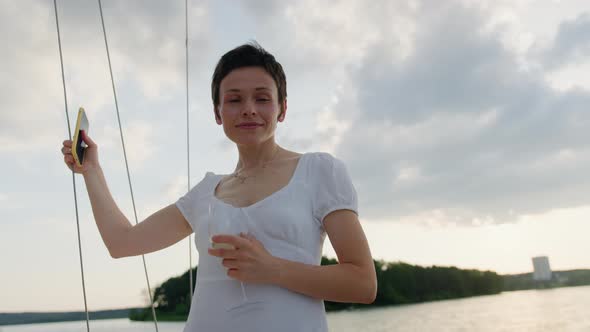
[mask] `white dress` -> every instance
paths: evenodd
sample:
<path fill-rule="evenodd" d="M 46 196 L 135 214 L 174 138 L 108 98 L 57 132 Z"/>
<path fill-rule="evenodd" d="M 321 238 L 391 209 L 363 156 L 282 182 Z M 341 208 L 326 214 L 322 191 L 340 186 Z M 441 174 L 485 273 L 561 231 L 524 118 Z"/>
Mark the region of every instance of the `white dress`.
<path fill-rule="evenodd" d="M 209 255 L 207 251 L 209 245 L 208 223 L 215 221 L 220 214 L 224 214 L 234 222 L 247 223 L 248 232 L 257 238 L 273 256 L 312 265 L 320 265 L 324 240 L 326 235 L 322 222 L 325 216 L 333 211 L 343 209 L 351 210 L 358 214 L 356 192 L 344 163 L 325 152 L 304 153 L 300 158 L 290 182 L 284 187 L 271 195 L 247 207 L 237 208 L 214 197 L 214 190 L 223 176 L 210 172 L 185 195 L 177 201 L 176 205 L 192 227 L 199 256 L 196 283 L 189 315 L 184 332 L 222 331 L 274 331 L 289 332 L 328 331 L 323 301 L 273 285 L 265 284 L 244 283 L 246 295 L 252 303 L 240 306 L 242 302 L 242 290 L 239 281 L 229 278 L 220 258 Z M 215 212 L 211 218 L 209 214 L 211 206 Z"/>

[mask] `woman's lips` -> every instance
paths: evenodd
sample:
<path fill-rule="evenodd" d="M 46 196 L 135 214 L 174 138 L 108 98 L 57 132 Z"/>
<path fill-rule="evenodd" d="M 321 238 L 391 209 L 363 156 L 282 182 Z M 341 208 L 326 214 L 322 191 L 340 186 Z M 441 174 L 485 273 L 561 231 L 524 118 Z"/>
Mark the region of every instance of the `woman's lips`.
<path fill-rule="evenodd" d="M 263 126 L 260 124 L 248 124 L 244 125 L 240 125 L 236 126 L 239 128 L 246 129 L 253 129 Z"/>

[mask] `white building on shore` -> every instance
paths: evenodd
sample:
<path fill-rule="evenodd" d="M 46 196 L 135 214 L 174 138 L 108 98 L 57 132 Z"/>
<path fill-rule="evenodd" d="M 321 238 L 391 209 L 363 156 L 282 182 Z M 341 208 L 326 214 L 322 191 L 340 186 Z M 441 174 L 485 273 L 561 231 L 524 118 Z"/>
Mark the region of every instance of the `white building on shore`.
<path fill-rule="evenodd" d="M 552 278 L 552 272 L 550 267 L 549 260 L 547 256 L 540 256 L 534 257 L 532 259 L 534 269 L 533 278 L 536 281 L 550 281 Z"/>

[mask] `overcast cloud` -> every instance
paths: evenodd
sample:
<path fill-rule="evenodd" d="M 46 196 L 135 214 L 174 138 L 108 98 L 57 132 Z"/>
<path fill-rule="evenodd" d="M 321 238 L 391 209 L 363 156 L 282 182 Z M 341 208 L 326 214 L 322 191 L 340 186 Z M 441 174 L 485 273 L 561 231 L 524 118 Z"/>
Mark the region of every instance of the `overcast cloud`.
<path fill-rule="evenodd" d="M 509 28 L 493 14 L 499 9 L 484 3 L 455 1 L 371 2 L 340 1 L 322 5 L 300 2 L 287 8 L 271 7 L 258 14 L 274 18 L 270 31 L 279 29 L 282 14 L 297 27 L 292 46 L 304 50 L 290 53 L 306 68 L 329 63 L 343 70 L 339 90 L 318 114 L 317 137 L 328 142 L 324 145 L 346 160 L 357 183 L 365 216 L 372 220 L 434 213 L 444 220 L 466 224 L 477 224 L 484 220 L 497 223 L 515 221 L 519 215 L 587 204 L 587 194 L 590 182 L 584 171 L 590 166 L 588 138 L 590 93 L 582 88 L 559 92 L 546 81 L 546 71 L 583 61 L 589 50 L 590 23 L 587 12 L 559 24 L 553 42 L 549 45 L 530 43 L 530 50 L 522 60 L 522 47 L 507 43 Z M 261 2 L 255 2 L 250 9 L 256 14 Z"/>
<path fill-rule="evenodd" d="M 590 69 L 590 2 L 578 1 L 523 0 L 515 1 L 419 1 L 305 0 L 283 3 L 269 0 L 243 1 L 189 1 L 189 60 L 191 185 L 195 185 L 207 171 L 222 173 L 233 171 L 237 152 L 213 119 L 210 92 L 210 76 L 221 54 L 254 38 L 277 57 L 287 72 L 289 104 L 286 121 L 278 126 L 277 139 L 281 145 L 299 152 L 326 151 L 345 161 L 359 194 L 360 212 L 375 256 L 442 264 L 464 264 L 470 267 L 523 271 L 529 268 L 529 256 L 513 258 L 512 253 L 485 254 L 457 234 L 482 231 L 472 238 L 485 238 L 513 226 L 524 235 L 532 229 L 554 233 L 562 225 L 554 219 L 563 215 L 579 220 L 587 216 L 590 160 L 590 82 L 583 68 Z M 40 285 L 33 271 L 22 270 L 22 260 L 38 261 L 47 278 L 62 280 L 50 289 L 36 288 L 29 299 L 15 287 L 22 301 L 11 308 L 52 308 L 54 293 L 69 294 L 60 308 L 77 308 L 79 295 L 73 287 L 78 261 L 74 235 L 71 179 L 58 150 L 67 136 L 53 3 L 45 0 L 3 1 L 0 12 L 0 35 L 6 48 L 1 56 L 0 103 L 0 162 L 3 166 L 0 190 L 0 250 L 13 253 L 18 246 L 22 255 L 8 257 L 1 284 Z M 139 219 L 176 200 L 187 190 L 184 1 L 104 1 L 105 23 Z M 97 1 L 58 1 L 71 125 L 79 106 L 85 106 L 91 122 L 91 135 L 100 147 L 100 159 L 113 196 L 128 217 L 133 217 Z M 123 260 L 111 261 L 93 222 L 83 182 L 78 180 L 83 240 L 91 271 L 87 274 L 98 307 L 118 307 L 143 301 L 138 283 L 144 272 Z M 186 270 L 186 242 L 150 256 L 150 277 L 157 283 Z M 430 225 L 444 225 L 449 230 L 430 239 L 449 237 L 438 246 L 471 245 L 472 260 L 441 249 L 435 254 L 396 256 L 419 251 L 414 237 L 437 228 Z M 566 253 L 570 243 L 583 243 L 573 235 L 585 232 L 579 221 L 570 238 L 554 242 L 563 257 L 573 257 L 569 265 L 582 267 L 588 259 Z M 546 249 L 546 240 L 530 244 L 530 256 Z M 122 295 L 115 305 L 107 296 L 117 293 Z M 110 284 L 110 290 L 99 289 L 98 284 Z M 512 233 L 515 246 L 523 242 Z M 427 230 L 407 228 L 424 224 Z M 47 252 L 28 250 L 47 247 Z M 395 241 L 400 247 L 387 247 Z"/>
<path fill-rule="evenodd" d="M 369 51 L 362 66 L 351 73 L 357 99 L 354 125 L 344 135 L 337 152 L 349 160 L 352 172 L 359 177 L 365 204 L 369 204 L 375 209 L 367 212 L 378 217 L 412 214 L 432 210 L 443 210 L 463 221 L 490 217 L 497 222 L 513 221 L 518 214 L 536 213 L 555 208 L 576 206 L 587 203 L 587 194 L 590 182 L 585 174 L 590 165 L 588 138 L 590 94 L 583 90 L 559 92 L 549 86 L 540 71 L 520 68 L 515 54 L 502 45 L 498 32 L 484 30 L 489 16 L 485 11 L 450 2 L 438 2 L 418 8 L 414 17 L 418 21 L 412 53 L 400 62 L 392 62 L 395 44 L 384 40 Z M 587 42 L 578 36 L 580 30 L 563 28 L 580 24 L 578 18 L 573 22 L 562 23 L 552 53 L 568 39 L 562 57 L 582 48 L 575 43 Z"/>

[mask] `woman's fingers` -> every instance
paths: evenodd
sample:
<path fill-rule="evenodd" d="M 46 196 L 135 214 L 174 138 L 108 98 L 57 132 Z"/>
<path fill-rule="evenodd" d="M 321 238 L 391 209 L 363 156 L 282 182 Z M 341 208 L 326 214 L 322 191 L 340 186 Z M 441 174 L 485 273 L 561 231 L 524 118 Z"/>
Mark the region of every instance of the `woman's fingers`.
<path fill-rule="evenodd" d="M 222 261 L 222 265 L 227 268 L 233 269 L 237 269 L 241 267 L 241 263 L 238 260 L 234 259 L 223 259 Z"/>
<path fill-rule="evenodd" d="M 208 248 L 208 252 L 210 255 L 215 256 L 221 258 L 235 259 L 239 259 L 243 258 L 237 249 L 224 249 L 222 248 L 218 249 Z"/>
<path fill-rule="evenodd" d="M 96 143 L 88 136 L 84 130 L 81 131 L 83 141 L 87 144 L 89 148 L 93 148 L 96 147 Z"/>
<path fill-rule="evenodd" d="M 63 146 L 61 149 L 62 154 L 67 155 L 67 154 L 71 154 L 72 142 L 71 140 L 64 140 L 63 142 Z"/>
<path fill-rule="evenodd" d="M 220 234 L 222 235 L 217 235 L 213 236 L 211 240 L 216 243 L 225 243 L 230 244 L 237 248 L 243 248 L 248 246 L 250 242 L 250 241 L 246 239 L 239 236 L 232 235 L 226 234 Z"/>
<path fill-rule="evenodd" d="M 64 161 L 67 167 L 71 170 L 73 170 L 73 165 L 70 161 L 69 163 L 64 157 Z"/>
<path fill-rule="evenodd" d="M 70 154 L 68 154 L 64 153 L 64 162 L 66 165 L 70 170 L 74 170 L 74 168 L 75 162 L 73 157 L 70 152 Z"/>
<path fill-rule="evenodd" d="M 80 174 L 84 172 L 85 168 L 77 165 L 72 154 L 72 140 L 64 140 L 62 145 L 61 151 L 64 157 L 64 162 L 68 168 L 72 171 L 76 173 L 80 173 Z M 96 143 L 95 143 L 86 136 L 84 135 L 85 140 L 89 146 L 91 145 L 96 147 Z"/>

